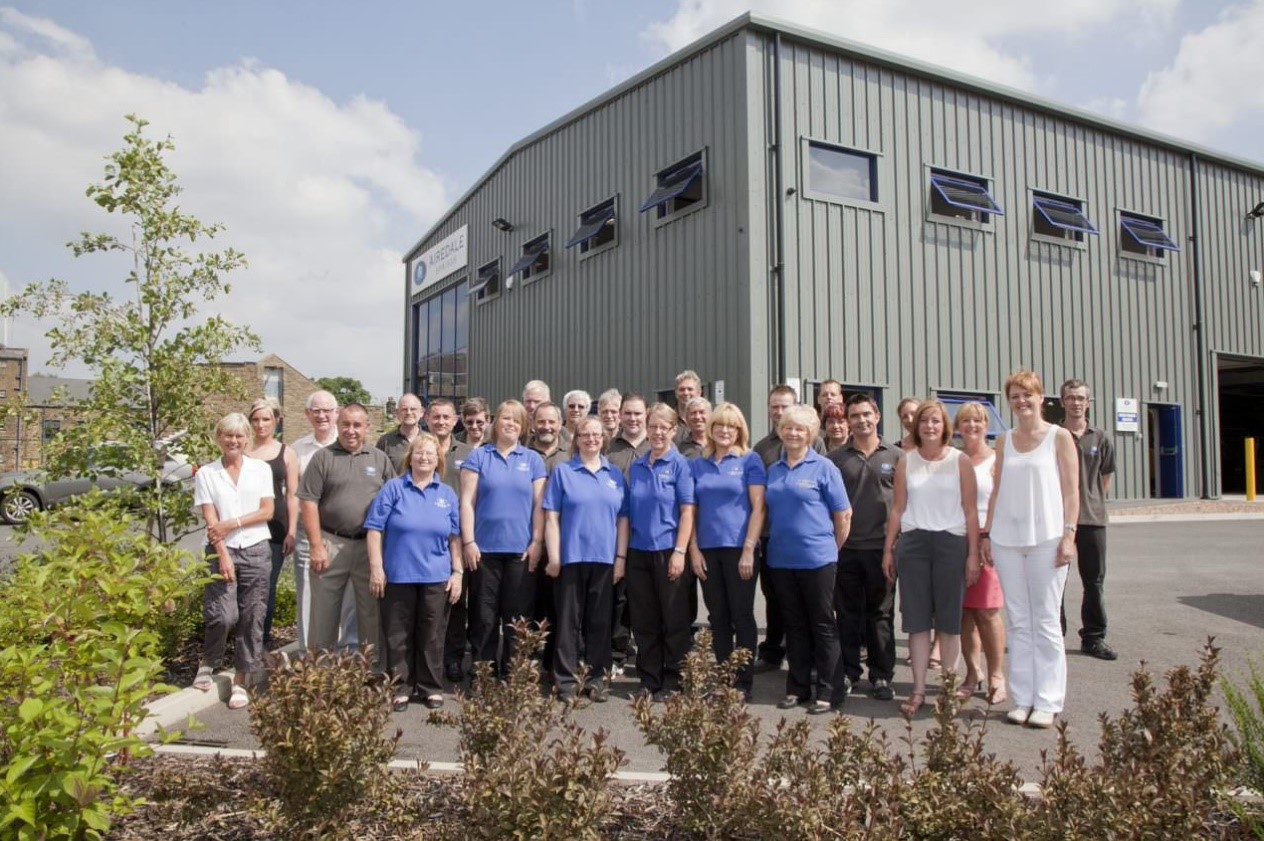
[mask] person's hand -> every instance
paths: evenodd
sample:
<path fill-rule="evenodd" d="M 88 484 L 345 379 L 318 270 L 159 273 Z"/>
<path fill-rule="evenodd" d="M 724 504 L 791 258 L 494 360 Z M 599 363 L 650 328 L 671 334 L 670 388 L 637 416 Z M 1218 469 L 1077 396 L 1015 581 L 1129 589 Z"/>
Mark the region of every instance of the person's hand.
<path fill-rule="evenodd" d="M 219 557 L 219 573 L 227 584 L 231 584 L 235 583 L 235 566 L 229 557 Z"/>
<path fill-rule="evenodd" d="M 981 563 L 988 566 L 994 566 L 994 561 L 992 551 L 992 547 L 990 539 L 984 538 L 979 539 L 979 552 Z"/>
<path fill-rule="evenodd" d="M 370 575 L 370 592 L 375 597 L 380 598 L 384 596 L 386 581 L 384 570 L 380 568 L 371 568 Z"/>
<path fill-rule="evenodd" d="M 545 572 L 548 577 L 555 579 L 559 577 L 561 568 L 560 560 L 550 559 L 547 563 Z"/>
<path fill-rule="evenodd" d="M 888 582 L 894 583 L 896 579 L 896 565 L 893 553 L 885 550 L 882 561 L 882 570 L 884 575 Z"/>
<path fill-rule="evenodd" d="M 965 578 L 967 587 L 973 586 L 978 581 L 981 570 L 981 563 L 977 553 L 968 553 L 966 561 L 966 565 Z"/>
<path fill-rule="evenodd" d="M 294 552 L 296 541 L 296 536 L 293 534 L 287 534 L 283 541 L 283 557 L 288 556 Z"/>
<path fill-rule="evenodd" d="M 207 527 L 207 541 L 213 545 L 225 539 L 235 531 L 237 530 L 237 518 L 227 520 L 221 520 L 214 524 Z"/>
<path fill-rule="evenodd" d="M 679 579 L 684 572 L 685 562 L 684 554 L 673 551 L 669 562 L 667 574 L 670 581 L 675 581 Z"/>
<path fill-rule="evenodd" d="M 463 546 L 462 552 L 465 568 L 467 572 L 473 572 L 477 570 L 481 559 L 481 552 L 476 541 L 471 541 Z"/>
<path fill-rule="evenodd" d="M 1076 549 L 1074 536 L 1072 533 L 1068 533 L 1060 540 L 1055 559 L 1055 567 L 1068 566 L 1076 557 Z"/>
<path fill-rule="evenodd" d="M 312 544 L 309 559 L 309 568 L 312 573 L 318 574 L 322 574 L 329 568 L 330 560 L 323 539 L 319 544 Z"/>
<path fill-rule="evenodd" d="M 616 558 L 614 562 L 613 575 L 613 582 L 618 583 L 624 578 L 626 569 L 626 560 L 622 558 Z"/>
<path fill-rule="evenodd" d="M 542 554 L 542 547 L 540 542 L 532 540 L 523 556 L 524 561 L 526 561 L 529 572 L 535 572 Z"/>
<path fill-rule="evenodd" d="M 705 558 L 700 550 L 691 550 L 690 553 L 691 566 L 694 574 L 700 581 L 707 581 L 707 566 Z"/>
<path fill-rule="evenodd" d="M 452 573 L 449 578 L 446 588 L 449 604 L 454 605 L 458 603 L 461 597 L 463 582 L 463 575 L 456 573 Z"/>
<path fill-rule="evenodd" d="M 754 549 L 744 548 L 740 556 L 738 567 L 739 577 L 743 580 L 749 580 L 753 578 L 755 573 Z"/>

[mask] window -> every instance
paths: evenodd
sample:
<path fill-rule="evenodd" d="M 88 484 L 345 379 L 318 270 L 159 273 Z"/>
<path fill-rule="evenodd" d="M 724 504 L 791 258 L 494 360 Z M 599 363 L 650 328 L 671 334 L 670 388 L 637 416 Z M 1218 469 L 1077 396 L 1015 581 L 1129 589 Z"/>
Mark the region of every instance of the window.
<path fill-rule="evenodd" d="M 53 440 L 61 431 L 61 420 L 45 420 L 42 422 L 41 433 L 42 442 L 46 444 Z"/>
<path fill-rule="evenodd" d="M 987 179 L 939 170 L 932 170 L 930 177 L 930 215 L 947 219 L 970 221 L 983 225 L 989 224 L 992 215 L 1005 215 L 1003 210 L 990 193 Z"/>
<path fill-rule="evenodd" d="M 877 156 L 870 153 L 833 146 L 815 141 L 807 141 L 807 177 L 806 191 L 813 197 L 832 201 L 863 202 L 869 203 L 878 201 L 876 169 Z"/>
<path fill-rule="evenodd" d="M 1065 242 L 1083 242 L 1086 234 L 1098 235 L 1098 230 L 1084 214 L 1082 201 L 1039 193 L 1033 193 L 1032 232 L 1034 236 Z"/>
<path fill-rule="evenodd" d="M 988 438 L 994 438 L 1001 433 L 1007 431 L 1009 427 L 1000 414 L 996 406 L 994 395 L 982 393 L 962 392 L 949 392 L 941 391 L 936 393 L 936 399 L 943 403 L 951 421 L 955 421 L 958 409 L 963 405 L 970 402 L 976 402 L 982 404 L 988 415 Z"/>
<path fill-rule="evenodd" d="M 1120 212 L 1120 249 L 1124 256 L 1146 257 L 1161 261 L 1165 251 L 1179 252 L 1180 248 L 1165 232 L 1162 220 L 1125 212 Z"/>
<path fill-rule="evenodd" d="M 426 402 L 435 397 L 445 397 L 459 402 L 467 396 L 468 321 L 470 295 L 467 283 L 463 280 L 443 291 L 413 305 L 413 327 L 415 343 L 412 355 L 412 391 Z"/>
<path fill-rule="evenodd" d="M 564 246 L 570 248 L 578 245 L 582 256 L 617 245 L 617 215 L 616 198 L 611 198 L 581 213 L 579 217 L 580 226 Z"/>
<path fill-rule="evenodd" d="M 704 154 L 700 151 L 656 173 L 656 187 L 640 208 L 641 213 L 654 209 L 657 219 L 662 220 L 676 217 L 690 210 L 706 206 Z"/>
<path fill-rule="evenodd" d="M 548 272 L 551 266 L 550 253 L 550 235 L 546 233 L 529 241 L 523 245 L 522 255 L 506 274 L 507 285 L 511 284 L 514 276 L 520 275 L 524 282 L 535 279 Z"/>
<path fill-rule="evenodd" d="M 471 285 L 469 289 L 469 295 L 475 295 L 480 303 L 497 297 L 501 291 L 501 281 L 500 260 L 497 259 L 480 267 L 477 271 L 475 284 Z"/>
<path fill-rule="evenodd" d="M 264 369 L 263 385 L 264 389 L 264 396 L 275 399 L 280 406 L 284 407 L 284 393 L 283 368 L 269 366 Z M 283 434 L 283 418 L 278 418 L 275 434 L 279 437 Z"/>

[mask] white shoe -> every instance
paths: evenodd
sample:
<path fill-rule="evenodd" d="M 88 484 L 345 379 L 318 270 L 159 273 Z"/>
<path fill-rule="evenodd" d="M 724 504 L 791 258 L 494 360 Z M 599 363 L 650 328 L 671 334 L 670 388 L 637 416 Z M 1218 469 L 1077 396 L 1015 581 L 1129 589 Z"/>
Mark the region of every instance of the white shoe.
<path fill-rule="evenodd" d="M 1033 710 L 1027 718 L 1026 723 L 1028 727 L 1040 729 L 1047 729 L 1052 727 L 1055 719 L 1055 713 L 1041 710 Z"/>
<path fill-rule="evenodd" d="M 619 664 L 613 664 L 611 671 L 611 677 L 613 678 L 624 677 L 624 667 Z"/>
<path fill-rule="evenodd" d="M 1029 718 L 1032 714 L 1032 709 L 1027 707 L 1019 707 L 1011 710 L 1006 714 L 1006 720 L 1010 723 L 1018 725 L 1023 725 L 1029 722 Z"/>

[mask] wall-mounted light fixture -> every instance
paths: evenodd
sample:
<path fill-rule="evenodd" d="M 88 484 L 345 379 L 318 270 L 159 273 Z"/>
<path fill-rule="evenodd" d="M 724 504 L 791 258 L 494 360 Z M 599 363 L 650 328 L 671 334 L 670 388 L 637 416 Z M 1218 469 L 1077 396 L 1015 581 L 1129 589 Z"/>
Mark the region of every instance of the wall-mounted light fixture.
<path fill-rule="evenodd" d="M 1257 219 L 1264 216 L 1264 201 L 1260 201 L 1255 207 L 1246 214 L 1246 218 L 1249 220 Z"/>
<path fill-rule="evenodd" d="M 502 217 L 497 217 L 491 223 L 494 228 L 502 232 L 510 232 L 514 230 L 514 226 L 512 224 Z"/>
<path fill-rule="evenodd" d="M 1167 390 L 1170 384 L 1166 381 L 1160 380 L 1156 380 L 1153 384 L 1153 390 L 1160 391 Z"/>

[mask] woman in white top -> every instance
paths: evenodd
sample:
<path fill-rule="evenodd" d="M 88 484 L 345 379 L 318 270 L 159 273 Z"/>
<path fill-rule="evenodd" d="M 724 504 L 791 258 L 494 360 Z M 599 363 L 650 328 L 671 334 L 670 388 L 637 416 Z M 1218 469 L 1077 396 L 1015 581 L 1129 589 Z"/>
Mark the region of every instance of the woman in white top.
<path fill-rule="evenodd" d="M 1005 630 L 1001 610 L 1004 603 L 1000 582 L 993 565 L 986 561 L 981 564 L 979 579 L 967 589 L 963 605 L 961 644 L 967 671 L 958 694 L 964 699 L 973 696 L 986 675 L 987 697 L 991 705 L 1006 701 L 1004 672 Z M 955 433 L 961 437 L 963 456 L 969 460 L 975 471 L 977 491 L 978 522 L 985 523 L 994 481 L 995 453 L 987 442 L 989 423 L 987 411 L 979 402 L 969 402 L 959 407 L 954 420 Z M 987 672 L 981 669 L 980 652 L 986 658 Z"/>
<path fill-rule="evenodd" d="M 883 556 L 883 571 L 889 581 L 898 582 L 904 630 L 908 634 L 913 674 L 913 690 L 901 709 L 908 718 L 916 714 L 925 701 L 927 672 L 929 668 L 932 629 L 937 631 L 944 668 L 955 671 L 959 654 L 962 604 L 966 587 L 977 579 L 979 570 L 975 471 L 968 460 L 948 444 L 951 438 L 949 419 L 942 403 L 933 400 L 920 403 L 913 419 L 911 434 L 913 446 L 897 464 Z"/>
<path fill-rule="evenodd" d="M 198 506 L 207 525 L 207 556 L 212 572 L 222 577 L 204 588 L 204 656 L 193 686 L 207 692 L 212 686 L 213 668 L 222 662 L 228 631 L 236 625 L 234 684 L 228 705 L 230 709 L 241 709 L 249 704 L 248 688 L 261 670 L 263 626 L 266 612 L 272 563 L 267 524 L 274 512 L 274 494 L 271 471 L 265 462 L 244 455 L 251 442 L 250 424 L 242 413 L 231 413 L 221 418 L 214 431 L 222 456 L 198 470 L 194 478 L 194 504 Z"/>
<path fill-rule="evenodd" d="M 1005 381 L 1005 394 L 1018 425 L 999 439 L 994 482 L 982 547 L 984 557 L 995 563 L 1004 594 L 1009 646 L 1008 670 L 1009 696 L 1015 706 L 1006 716 L 1010 722 L 1040 728 L 1051 727 L 1057 714 L 1062 711 L 1066 685 L 1065 653 L 1059 615 L 1068 566 L 1075 557 L 1075 533 L 1078 516 L 1078 459 L 1076 445 L 1067 431 L 1042 419 L 1043 388 L 1038 375 L 1020 369 Z"/>

